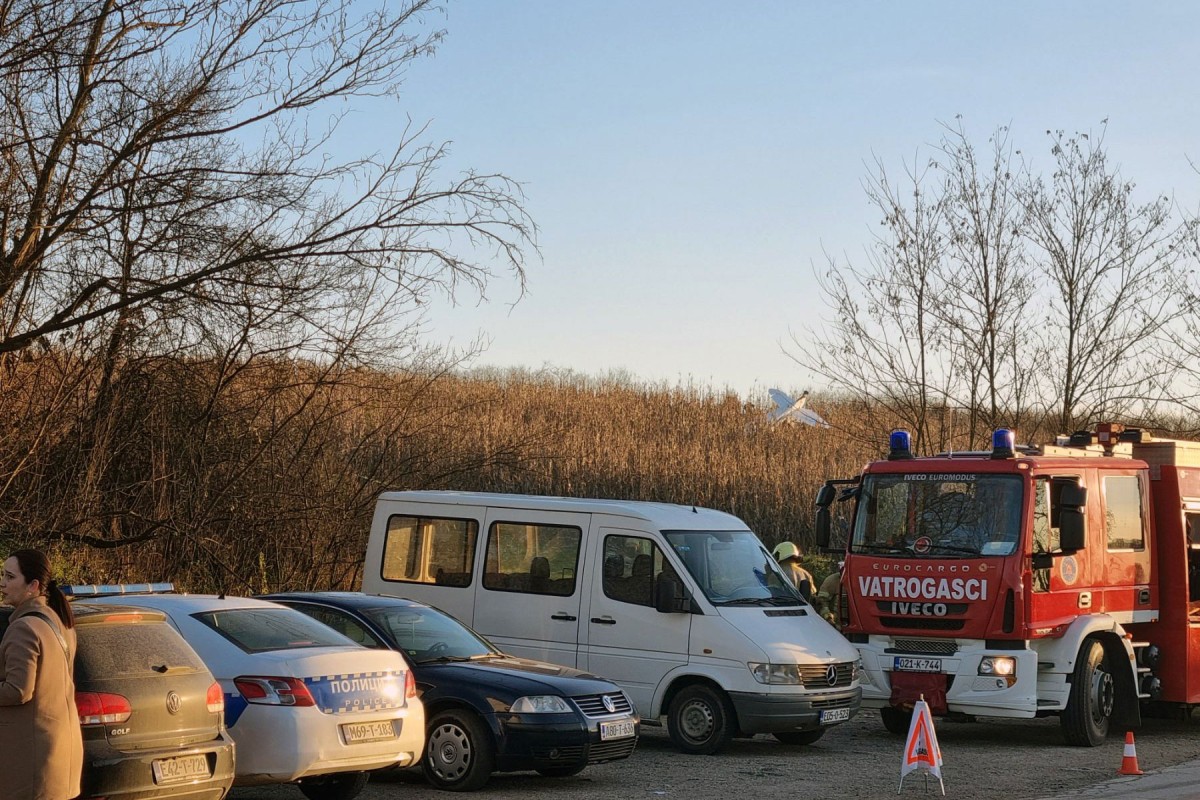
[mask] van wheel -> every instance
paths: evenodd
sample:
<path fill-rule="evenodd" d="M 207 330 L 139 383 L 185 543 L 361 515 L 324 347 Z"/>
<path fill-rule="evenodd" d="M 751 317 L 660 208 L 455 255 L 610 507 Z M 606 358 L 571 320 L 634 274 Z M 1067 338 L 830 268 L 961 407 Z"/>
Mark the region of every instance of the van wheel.
<path fill-rule="evenodd" d="M 777 732 L 772 735 L 780 742 L 786 745 L 797 746 L 810 745 L 821 739 L 826 732 L 827 728 L 819 728 L 814 730 L 804 731 L 797 731 Z"/>
<path fill-rule="evenodd" d="M 360 794 L 367 784 L 369 776 L 364 771 L 354 773 L 344 773 L 299 780 L 299 786 L 300 790 L 308 800 L 352 800 Z"/>
<path fill-rule="evenodd" d="M 907 735 L 911 724 L 912 712 L 890 706 L 880 708 L 881 718 L 884 726 L 890 733 L 903 736 Z"/>
<path fill-rule="evenodd" d="M 538 773 L 546 777 L 557 778 L 569 777 L 581 773 L 586 767 L 587 763 L 579 763 L 581 764 L 542 767 L 535 769 Z"/>
<path fill-rule="evenodd" d="M 1107 736 L 1115 703 L 1115 687 L 1106 652 L 1102 644 L 1097 639 L 1089 639 L 1084 642 L 1074 669 L 1068 703 L 1060 719 L 1066 743 L 1076 746 L 1097 746 L 1103 743 Z"/>
<path fill-rule="evenodd" d="M 682 689 L 673 699 L 669 706 L 667 724 L 670 738 L 683 752 L 693 754 L 713 754 L 728 744 L 737 731 L 735 714 L 728 700 L 723 693 L 706 685 L 696 684 Z"/>
<path fill-rule="evenodd" d="M 427 728 L 426 752 L 422 764 L 425 777 L 436 788 L 452 791 L 471 791 L 481 788 L 488 780 L 495 764 L 495 754 L 489 733 L 477 716 L 466 710 L 452 709 L 435 715 Z"/>

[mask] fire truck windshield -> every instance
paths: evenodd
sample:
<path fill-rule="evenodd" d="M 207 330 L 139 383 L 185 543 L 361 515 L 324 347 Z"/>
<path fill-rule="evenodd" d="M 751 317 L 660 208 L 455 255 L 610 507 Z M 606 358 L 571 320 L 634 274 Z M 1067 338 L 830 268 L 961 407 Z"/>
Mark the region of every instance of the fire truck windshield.
<path fill-rule="evenodd" d="M 853 553 L 932 558 L 1011 555 L 1016 550 L 1019 540 L 1022 503 L 1022 479 L 1017 475 L 905 473 L 901 474 L 869 474 L 864 476 L 850 549 Z"/>

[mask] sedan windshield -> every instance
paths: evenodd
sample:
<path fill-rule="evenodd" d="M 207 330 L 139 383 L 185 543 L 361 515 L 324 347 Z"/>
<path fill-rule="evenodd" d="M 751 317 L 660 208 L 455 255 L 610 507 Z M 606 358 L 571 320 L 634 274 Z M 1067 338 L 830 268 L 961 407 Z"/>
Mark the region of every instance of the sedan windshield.
<path fill-rule="evenodd" d="M 427 663 L 476 660 L 502 655 L 492 645 L 453 617 L 433 608 L 422 606 L 391 606 L 366 610 L 365 614 L 388 634 L 396 645 L 415 663 Z"/>
<path fill-rule="evenodd" d="M 665 536 L 677 555 L 709 601 L 716 605 L 804 605 L 802 597 L 792 586 L 755 534 L 749 531 L 665 531 Z"/>
<path fill-rule="evenodd" d="M 1002 556 L 1014 553 L 1019 540 L 1022 503 L 1022 480 L 1016 475 L 907 473 L 866 475 L 862 486 L 850 549 L 856 553 L 923 557 Z"/>

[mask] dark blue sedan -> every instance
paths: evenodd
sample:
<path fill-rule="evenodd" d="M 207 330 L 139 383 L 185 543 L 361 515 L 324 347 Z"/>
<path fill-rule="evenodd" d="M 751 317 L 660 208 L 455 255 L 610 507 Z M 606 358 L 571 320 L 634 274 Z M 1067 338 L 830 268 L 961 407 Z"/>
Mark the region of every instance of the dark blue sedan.
<path fill-rule="evenodd" d="M 640 722 L 624 692 L 609 681 L 575 669 L 506 655 L 453 617 L 430 606 L 399 598 L 336 592 L 266 594 L 265 598 L 301 611 L 368 647 L 389 648 L 403 653 L 411 664 L 426 712 L 427 740 L 422 766 L 427 780 L 440 789 L 464 791 L 482 788 L 493 771 L 535 770 L 545 776 L 572 776 L 591 764 L 626 758 L 635 750 Z"/>

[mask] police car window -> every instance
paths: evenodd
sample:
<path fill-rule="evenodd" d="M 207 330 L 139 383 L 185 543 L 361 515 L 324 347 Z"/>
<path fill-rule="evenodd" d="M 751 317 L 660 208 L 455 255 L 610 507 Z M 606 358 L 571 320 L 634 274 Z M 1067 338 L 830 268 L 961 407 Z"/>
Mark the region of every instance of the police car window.
<path fill-rule="evenodd" d="M 470 586 L 479 524 L 474 520 L 395 515 L 388 520 L 381 574 L 384 580 L 464 587 Z"/>
<path fill-rule="evenodd" d="M 487 589 L 557 596 L 571 596 L 575 591 L 577 566 L 582 533 L 579 527 L 505 522 L 497 522 L 491 526 L 488 536 L 483 585 Z"/>
<path fill-rule="evenodd" d="M 209 627 L 246 652 L 254 653 L 280 650 L 353 645 L 351 640 L 308 616 L 289 608 L 242 608 L 218 611 L 203 612 L 192 615 L 195 619 Z"/>

